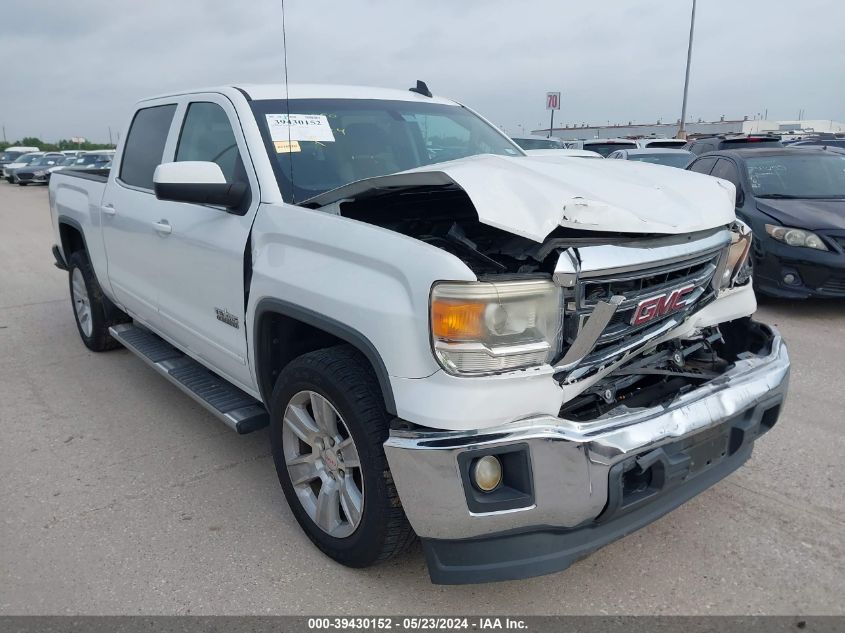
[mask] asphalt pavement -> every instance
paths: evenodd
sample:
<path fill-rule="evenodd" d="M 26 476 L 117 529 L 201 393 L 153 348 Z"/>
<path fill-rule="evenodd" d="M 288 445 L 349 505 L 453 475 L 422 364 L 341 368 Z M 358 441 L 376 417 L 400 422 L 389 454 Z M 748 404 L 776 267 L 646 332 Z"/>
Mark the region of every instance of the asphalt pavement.
<path fill-rule="evenodd" d="M 125 350 L 94 354 L 79 341 L 68 296 L 67 274 L 52 266 L 52 238 L 46 188 L 12 186 L 2 181 L 0 185 L 0 614 L 706 614 L 845 614 L 845 301 L 763 302 L 756 317 L 779 327 L 789 344 L 793 365 L 790 396 L 779 424 L 757 444 L 753 458 L 735 474 L 652 525 L 593 554 L 562 573 L 522 581 L 472 586 L 438 586 L 430 584 L 420 548 L 383 566 L 362 570 L 345 569 L 320 553 L 301 532 L 286 504 L 274 472 L 266 429 L 243 437 L 235 434 Z"/>

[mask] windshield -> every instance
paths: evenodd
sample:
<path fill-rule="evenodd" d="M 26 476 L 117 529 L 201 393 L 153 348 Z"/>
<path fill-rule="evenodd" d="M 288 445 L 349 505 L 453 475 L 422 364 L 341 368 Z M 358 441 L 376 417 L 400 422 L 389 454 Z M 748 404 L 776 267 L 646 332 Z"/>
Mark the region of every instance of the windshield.
<path fill-rule="evenodd" d="M 14 162 L 25 165 L 29 165 L 43 156 L 43 154 L 24 154 L 16 158 Z"/>
<path fill-rule="evenodd" d="M 75 165 L 90 165 L 95 163 L 106 162 L 111 159 L 111 155 L 97 154 L 86 154 L 75 159 Z"/>
<path fill-rule="evenodd" d="M 807 155 L 784 155 L 747 158 L 745 162 L 753 194 L 757 197 L 816 198 L 845 198 L 845 155 L 809 154 Z"/>
<path fill-rule="evenodd" d="M 600 142 L 594 143 L 589 143 L 585 142 L 583 145 L 583 149 L 596 152 L 600 154 L 604 157 L 606 157 L 614 151 L 622 149 L 636 149 L 637 147 L 636 143 L 627 143 L 623 142 L 605 143 Z"/>
<path fill-rule="evenodd" d="M 693 156 L 691 152 L 660 152 L 662 153 L 644 154 L 628 154 L 629 160 L 644 162 L 669 166 L 683 168 L 688 164 Z"/>
<path fill-rule="evenodd" d="M 18 157 L 21 156 L 22 152 L 12 151 L 10 152 L 4 152 L 0 153 L 0 161 L 7 162 L 11 162 Z"/>
<path fill-rule="evenodd" d="M 507 137 L 465 108 L 452 105 L 399 101 L 346 99 L 303 99 L 299 100 L 258 100 L 250 103 L 263 135 L 284 199 L 299 202 L 357 180 L 394 173 L 430 164 L 481 154 L 520 156 L 521 152 Z"/>
<path fill-rule="evenodd" d="M 547 149 L 562 149 L 563 145 L 561 142 L 555 139 L 542 139 L 520 138 L 512 138 L 521 148 L 526 150 Z"/>
<path fill-rule="evenodd" d="M 57 164 L 62 158 L 61 156 L 53 155 L 46 155 L 40 157 L 36 160 L 31 163 L 31 166 L 40 166 Z"/>

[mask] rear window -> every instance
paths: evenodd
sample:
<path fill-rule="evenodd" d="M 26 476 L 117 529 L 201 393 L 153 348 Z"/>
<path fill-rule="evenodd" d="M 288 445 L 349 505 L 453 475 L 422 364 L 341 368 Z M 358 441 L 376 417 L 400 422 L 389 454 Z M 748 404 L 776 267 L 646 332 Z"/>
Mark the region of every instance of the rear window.
<path fill-rule="evenodd" d="M 677 141 L 667 140 L 665 141 L 649 141 L 646 145 L 647 148 L 680 148 L 685 144 L 682 140 L 681 142 Z"/>
<path fill-rule="evenodd" d="M 779 140 L 755 138 L 750 138 L 726 139 L 721 141 L 720 147 L 725 149 L 740 146 L 744 149 L 763 148 L 781 147 L 782 143 Z"/>
<path fill-rule="evenodd" d="M 606 157 L 611 153 L 617 150 L 626 149 L 637 149 L 637 144 L 633 142 L 629 143 L 622 142 L 606 143 L 586 143 L 586 141 L 582 147 L 586 150 L 593 151 L 598 153 L 605 157 Z"/>
<path fill-rule="evenodd" d="M 153 189 L 153 175 L 156 167 L 162 162 L 163 152 L 176 107 L 175 104 L 140 109 L 135 115 L 128 134 L 120 170 L 120 179 L 127 184 L 147 189 Z"/>

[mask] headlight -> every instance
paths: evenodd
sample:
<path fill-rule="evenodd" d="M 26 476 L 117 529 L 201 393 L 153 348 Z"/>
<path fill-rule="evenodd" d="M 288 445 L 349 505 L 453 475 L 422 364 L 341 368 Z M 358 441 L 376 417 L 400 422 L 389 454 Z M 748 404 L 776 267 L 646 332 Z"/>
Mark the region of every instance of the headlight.
<path fill-rule="evenodd" d="M 541 365 L 550 361 L 558 351 L 562 313 L 559 288 L 549 280 L 525 280 L 508 282 L 436 283 L 431 292 L 431 333 L 434 352 L 439 362 L 447 372 L 457 375 L 482 375 Z"/>
<path fill-rule="evenodd" d="M 746 282 L 750 274 L 747 264 L 752 240 L 752 233 L 750 227 L 742 221 L 737 220 L 732 228 L 731 244 L 728 248 L 725 265 L 719 279 L 719 289 L 725 289 Z"/>
<path fill-rule="evenodd" d="M 788 245 L 792 246 L 809 248 L 828 252 L 828 248 L 819 236 L 812 232 L 800 229 L 767 224 L 765 226 L 766 231 L 771 237 Z"/>

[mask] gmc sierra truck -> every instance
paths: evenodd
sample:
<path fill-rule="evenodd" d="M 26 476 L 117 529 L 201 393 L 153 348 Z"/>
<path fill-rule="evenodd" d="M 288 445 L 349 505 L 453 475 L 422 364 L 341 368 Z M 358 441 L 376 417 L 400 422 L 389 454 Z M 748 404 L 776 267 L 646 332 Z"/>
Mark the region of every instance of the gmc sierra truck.
<path fill-rule="evenodd" d="M 317 548 L 345 566 L 363 567 L 388 559 L 420 537 L 433 582 L 466 583 L 520 578 L 559 571 L 590 552 L 655 520 L 734 471 L 750 457 L 754 441 L 776 423 L 787 391 L 789 368 L 787 349 L 775 329 L 752 320 L 756 305 L 746 261 L 752 236 L 736 218 L 734 185 L 702 174 L 630 161 L 598 161 L 528 155 L 486 120 L 464 105 L 433 95 L 421 81 L 410 91 L 323 85 L 242 85 L 159 96 L 138 103 L 108 172 L 56 172 L 49 185 L 57 267 L 68 271 L 71 303 L 82 342 L 93 352 L 125 347 L 235 430 L 243 434 L 267 426 L 277 475 L 293 514 Z"/>

